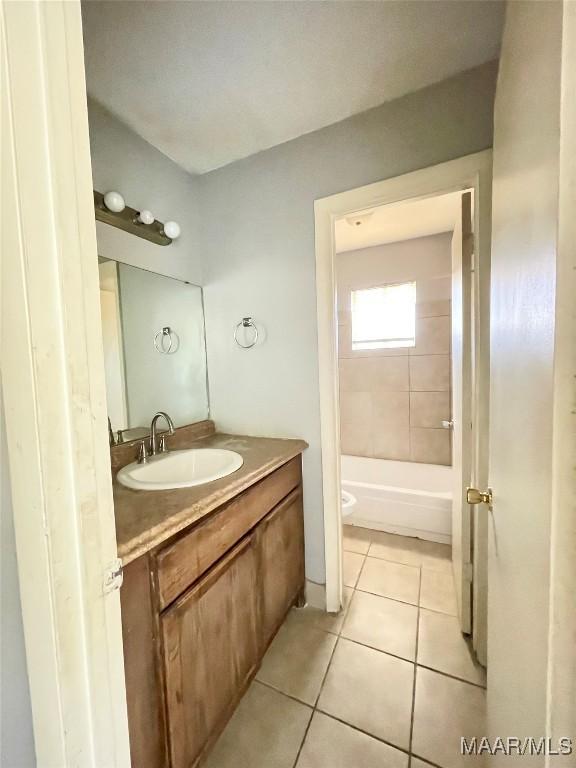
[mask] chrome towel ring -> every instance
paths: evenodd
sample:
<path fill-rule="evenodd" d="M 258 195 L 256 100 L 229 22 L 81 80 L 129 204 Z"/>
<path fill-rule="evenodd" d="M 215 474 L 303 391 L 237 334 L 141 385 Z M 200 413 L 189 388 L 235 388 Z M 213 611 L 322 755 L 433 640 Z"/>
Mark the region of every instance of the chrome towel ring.
<path fill-rule="evenodd" d="M 255 346 L 258 341 L 259 335 L 258 328 L 254 322 L 252 317 L 244 317 L 236 326 L 234 332 L 234 340 L 241 348 L 245 349 L 249 349 Z M 250 343 L 246 344 L 241 343 L 238 338 L 238 332 L 240 328 L 252 328 L 254 331 L 254 335 L 253 339 Z"/>
<path fill-rule="evenodd" d="M 173 346 L 173 330 L 169 327 L 165 327 L 156 333 L 154 340 L 154 346 L 159 353 L 164 354 L 170 354 Z"/>

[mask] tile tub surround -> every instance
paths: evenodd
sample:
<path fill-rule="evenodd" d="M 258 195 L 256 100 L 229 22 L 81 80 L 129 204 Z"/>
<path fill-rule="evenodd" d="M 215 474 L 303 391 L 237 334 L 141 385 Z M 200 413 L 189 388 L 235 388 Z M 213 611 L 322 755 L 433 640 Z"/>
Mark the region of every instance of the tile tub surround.
<path fill-rule="evenodd" d="M 428 767 L 451 768 L 480 767 L 482 759 L 460 756 L 460 735 L 484 735 L 485 671 L 476 663 L 453 615 L 423 608 L 420 584 L 428 574 L 450 574 L 451 547 L 373 531 L 344 526 L 344 551 L 362 560 L 361 576 L 355 588 L 346 589 L 344 609 L 335 617 L 312 608 L 293 609 L 268 651 L 258 674 L 206 763 L 209 768 L 235 768 L 241 764 L 257 768 L 391 768 Z M 394 573 L 393 583 L 386 585 L 384 575 L 376 585 L 378 591 L 393 592 L 403 579 L 411 602 L 384 597 L 372 590 L 375 584 L 361 581 L 372 560 L 407 570 Z M 440 584 L 440 601 L 445 600 L 446 584 Z M 415 573 L 419 587 L 415 598 L 412 591 Z"/>
<path fill-rule="evenodd" d="M 113 486 L 118 554 L 125 565 L 208 514 L 247 489 L 307 449 L 307 442 L 295 439 L 262 438 L 212 433 L 198 440 L 192 427 L 184 427 L 166 440 L 170 448 L 222 448 L 236 451 L 244 457 L 244 464 L 235 472 L 223 478 L 196 487 L 157 491 L 139 491 L 126 488 L 118 483 L 114 471 Z M 135 445 L 129 461 L 134 461 Z"/>
<path fill-rule="evenodd" d="M 342 454 L 450 465 L 451 461 L 451 433 L 441 427 L 442 421 L 451 419 L 450 369 L 451 322 L 450 281 L 450 233 L 338 254 L 337 266 L 339 341 L 339 371 Z M 412 348 L 352 351 L 351 339 L 350 290 L 409 280 L 417 280 L 416 345 Z"/>

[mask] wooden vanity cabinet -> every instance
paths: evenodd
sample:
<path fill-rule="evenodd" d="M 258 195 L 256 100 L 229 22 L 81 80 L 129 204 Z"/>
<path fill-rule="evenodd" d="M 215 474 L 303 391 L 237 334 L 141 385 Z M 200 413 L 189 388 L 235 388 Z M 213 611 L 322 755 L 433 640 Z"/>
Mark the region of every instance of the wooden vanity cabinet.
<path fill-rule="evenodd" d="M 304 552 L 301 465 L 299 456 L 179 536 L 128 565 L 121 594 L 130 739 L 133 768 L 195 768 L 200 765 L 222 731 L 256 671 L 269 644 L 289 610 L 304 589 Z M 212 530 L 218 559 L 208 556 L 206 545 Z M 167 595 L 173 596 L 177 582 L 179 594 L 166 606 Z M 211 563 L 199 574 L 198 562 Z M 222 555 L 223 541 L 230 543 Z"/>

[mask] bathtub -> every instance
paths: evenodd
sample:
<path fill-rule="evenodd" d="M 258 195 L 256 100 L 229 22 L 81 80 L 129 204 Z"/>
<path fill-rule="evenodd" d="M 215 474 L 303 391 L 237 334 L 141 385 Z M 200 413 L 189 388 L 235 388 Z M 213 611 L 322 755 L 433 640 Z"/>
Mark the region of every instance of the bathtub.
<path fill-rule="evenodd" d="M 452 468 L 447 466 L 348 456 L 341 456 L 342 495 L 344 500 L 342 512 L 344 523 L 451 544 L 452 482 Z"/>

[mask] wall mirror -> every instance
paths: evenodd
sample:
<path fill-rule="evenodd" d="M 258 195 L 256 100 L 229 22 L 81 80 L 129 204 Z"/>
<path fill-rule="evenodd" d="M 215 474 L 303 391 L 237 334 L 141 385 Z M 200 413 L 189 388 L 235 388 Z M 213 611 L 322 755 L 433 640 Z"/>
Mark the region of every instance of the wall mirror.
<path fill-rule="evenodd" d="M 168 413 L 177 427 L 205 419 L 209 414 L 204 318 L 202 289 L 198 286 L 116 261 L 100 258 L 99 262 L 102 332 L 104 351 L 108 416 L 115 442 L 124 442 L 144 437 L 148 434 L 151 420 L 157 411 L 162 410 Z"/>

